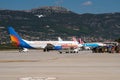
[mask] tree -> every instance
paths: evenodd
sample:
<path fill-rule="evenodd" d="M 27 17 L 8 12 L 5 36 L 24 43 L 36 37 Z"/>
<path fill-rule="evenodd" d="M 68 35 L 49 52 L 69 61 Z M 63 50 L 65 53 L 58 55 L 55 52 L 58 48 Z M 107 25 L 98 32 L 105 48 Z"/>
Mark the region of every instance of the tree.
<path fill-rule="evenodd" d="M 119 44 L 120 42 L 120 38 L 119 38 L 114 41 L 117 41 Z"/>

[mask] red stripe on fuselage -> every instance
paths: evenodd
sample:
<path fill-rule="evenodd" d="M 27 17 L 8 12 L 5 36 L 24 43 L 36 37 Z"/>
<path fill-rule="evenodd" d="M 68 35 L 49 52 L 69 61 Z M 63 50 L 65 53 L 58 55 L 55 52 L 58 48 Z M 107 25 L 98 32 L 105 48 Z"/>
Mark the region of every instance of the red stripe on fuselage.
<path fill-rule="evenodd" d="M 63 43 L 62 48 L 77 48 L 78 46 L 79 45 L 71 44 L 64 44 Z"/>

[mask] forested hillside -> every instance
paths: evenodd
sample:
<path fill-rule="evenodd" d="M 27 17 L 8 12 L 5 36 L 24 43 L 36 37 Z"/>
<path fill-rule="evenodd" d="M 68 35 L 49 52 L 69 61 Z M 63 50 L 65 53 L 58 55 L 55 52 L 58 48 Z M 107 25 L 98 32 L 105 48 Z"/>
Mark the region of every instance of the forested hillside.
<path fill-rule="evenodd" d="M 17 11 L 9 10 L 0 10 L 0 29 L 1 33 L 0 35 L 2 39 L 0 39 L 1 41 L 7 38 L 9 38 L 8 36 L 7 27 L 9 26 L 13 26 L 16 30 L 23 38 L 31 40 L 38 40 L 52 39 L 56 38 L 59 36 L 63 38 L 70 37 L 68 36 L 86 37 L 90 37 L 110 39 L 115 39 L 120 37 L 120 13 L 115 13 L 97 14 L 88 14 L 90 13 L 82 14 L 78 14 L 66 9 L 62 7 L 50 6 L 45 6 L 47 7 L 43 7 L 29 10 L 21 11 L 15 10 Z"/>

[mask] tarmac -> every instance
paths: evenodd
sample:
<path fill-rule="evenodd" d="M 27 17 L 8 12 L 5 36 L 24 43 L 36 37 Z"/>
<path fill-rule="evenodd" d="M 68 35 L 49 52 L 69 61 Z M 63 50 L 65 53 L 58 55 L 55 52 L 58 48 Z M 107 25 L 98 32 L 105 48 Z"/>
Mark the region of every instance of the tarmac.
<path fill-rule="evenodd" d="M 16 50 L 13 50 L 9 51 L 0 51 L 0 80 L 119 80 L 120 78 L 120 54 L 118 53 L 111 54 L 109 53 L 93 53 L 90 51 L 81 51 L 78 53 L 68 53 L 58 54 L 60 53 L 56 51 L 44 52 L 40 50 L 30 50 L 29 52 L 21 53 L 20 53 Z"/>

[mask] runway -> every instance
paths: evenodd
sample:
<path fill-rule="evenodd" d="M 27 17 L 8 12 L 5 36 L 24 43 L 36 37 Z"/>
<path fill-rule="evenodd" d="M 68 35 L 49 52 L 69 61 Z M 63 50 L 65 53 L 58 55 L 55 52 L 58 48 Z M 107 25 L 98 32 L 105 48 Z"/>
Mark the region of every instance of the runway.
<path fill-rule="evenodd" d="M 30 50 L 29 52 L 25 53 L 20 53 L 16 50 L 12 50 L 10 51 L 0 51 L 0 80 L 119 80 L 120 78 L 120 54 L 114 53 L 115 54 L 105 53 L 93 53 L 89 51 L 81 51 L 78 53 L 73 53 L 67 54 L 69 53 L 59 54 L 57 51 L 43 52 L 39 50 Z"/>

